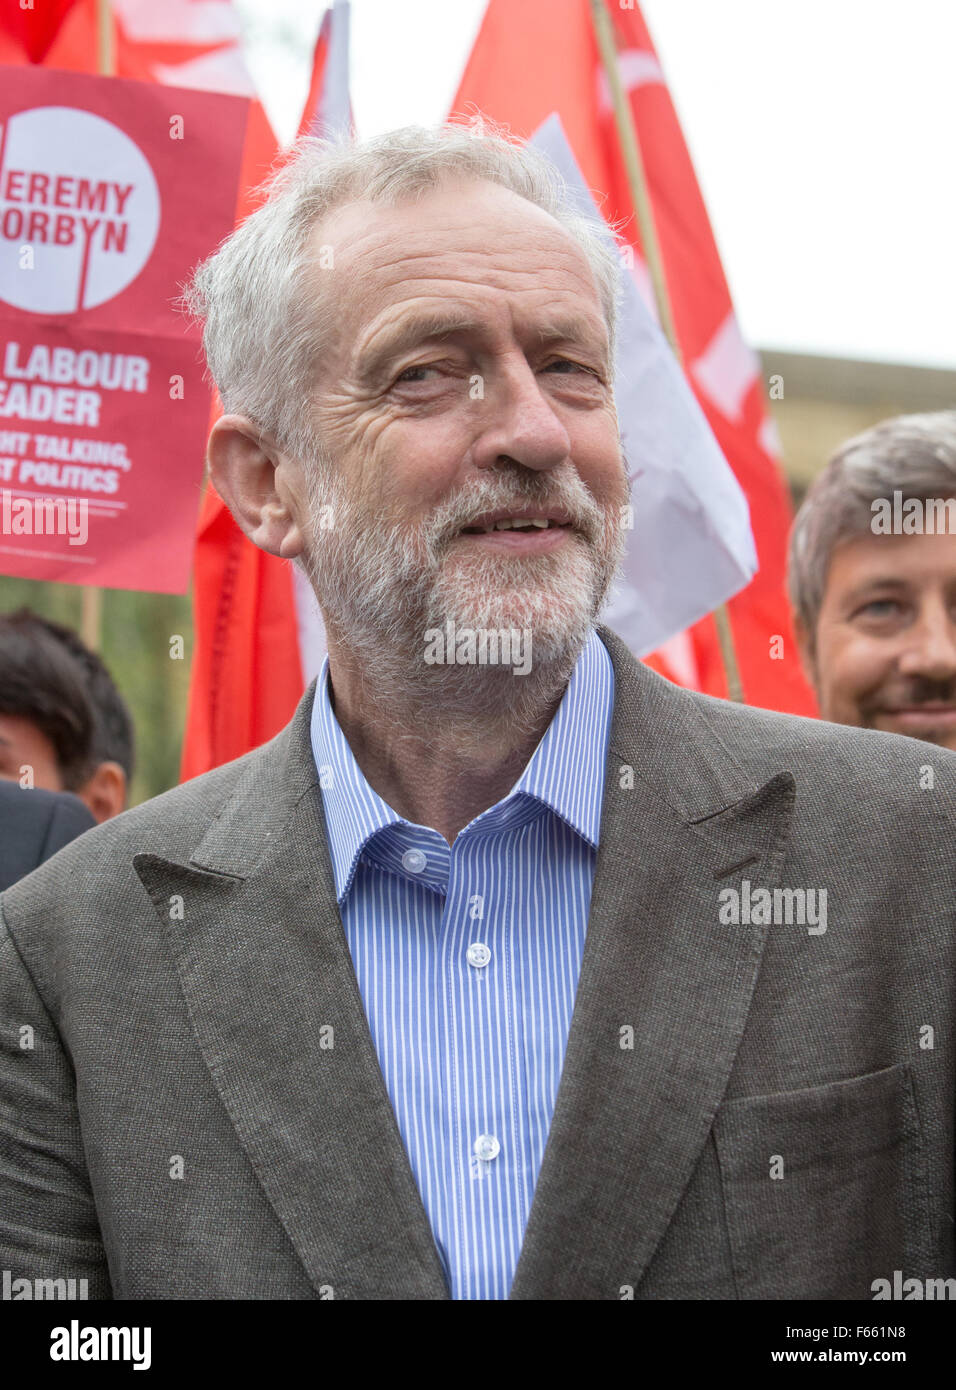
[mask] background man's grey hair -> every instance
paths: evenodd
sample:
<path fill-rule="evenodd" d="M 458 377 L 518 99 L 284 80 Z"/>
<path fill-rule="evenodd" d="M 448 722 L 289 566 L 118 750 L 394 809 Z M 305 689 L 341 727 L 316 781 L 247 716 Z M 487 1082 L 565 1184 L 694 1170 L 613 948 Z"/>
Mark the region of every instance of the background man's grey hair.
<path fill-rule="evenodd" d="M 883 498 L 892 503 L 894 491 L 901 491 L 904 500 L 956 497 L 956 410 L 902 416 L 887 420 L 844 442 L 812 485 L 795 519 L 789 545 L 789 589 L 794 611 L 803 624 L 812 648 L 833 550 L 841 541 L 872 532 L 873 502 Z"/>
<path fill-rule="evenodd" d="M 558 170 L 538 151 L 486 125 L 479 127 L 402 128 L 358 144 L 303 138 L 289 159 L 267 184 L 268 198 L 198 269 L 184 295 L 185 306 L 204 323 L 203 347 L 226 413 L 243 413 L 275 437 L 281 447 L 301 460 L 310 456 L 315 447 L 309 421 L 309 404 L 314 370 L 334 321 L 335 296 L 317 297 L 316 247 L 309 242 L 314 225 L 337 207 L 359 199 L 390 205 L 418 195 L 451 177 L 472 177 L 504 186 L 552 215 L 580 244 L 595 276 L 613 353 L 621 265 L 610 232 L 579 212 Z"/>

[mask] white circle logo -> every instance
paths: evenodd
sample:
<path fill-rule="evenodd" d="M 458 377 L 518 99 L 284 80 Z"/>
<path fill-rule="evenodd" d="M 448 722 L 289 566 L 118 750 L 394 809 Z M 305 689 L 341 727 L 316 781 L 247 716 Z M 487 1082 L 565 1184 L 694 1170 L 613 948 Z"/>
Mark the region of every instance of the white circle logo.
<path fill-rule="evenodd" d="M 160 222 L 160 193 L 151 168 L 138 146 L 116 125 L 87 111 L 68 107 L 39 107 L 9 117 L 0 147 L 0 300 L 23 310 L 44 314 L 69 314 L 101 305 L 125 289 L 146 265 L 155 244 Z"/>

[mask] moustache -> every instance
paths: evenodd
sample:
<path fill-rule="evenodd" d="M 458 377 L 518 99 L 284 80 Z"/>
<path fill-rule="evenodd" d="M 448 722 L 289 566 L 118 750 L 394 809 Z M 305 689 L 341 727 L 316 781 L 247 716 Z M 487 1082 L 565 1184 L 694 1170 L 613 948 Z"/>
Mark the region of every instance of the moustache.
<path fill-rule="evenodd" d="M 530 506 L 559 510 L 567 515 L 570 527 L 583 535 L 589 543 L 597 543 L 601 535 L 603 520 L 601 510 L 593 499 L 583 499 L 576 489 L 551 488 L 514 491 L 513 487 L 469 490 L 440 504 L 431 515 L 426 526 L 427 537 L 435 546 L 443 546 L 458 536 L 460 532 L 488 512 L 525 509 Z"/>
<path fill-rule="evenodd" d="M 956 705 L 956 680 L 951 679 L 936 681 L 923 678 L 918 679 L 914 678 L 906 684 L 885 688 L 879 695 L 879 708 L 893 708 L 918 709 L 923 706 Z"/>

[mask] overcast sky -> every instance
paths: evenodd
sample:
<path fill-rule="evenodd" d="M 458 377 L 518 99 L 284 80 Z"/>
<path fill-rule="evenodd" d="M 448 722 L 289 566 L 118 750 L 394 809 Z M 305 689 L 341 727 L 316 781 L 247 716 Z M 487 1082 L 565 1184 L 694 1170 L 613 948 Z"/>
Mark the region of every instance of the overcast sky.
<path fill-rule="evenodd" d="M 956 133 L 956 1 L 946 0 L 643 0 L 642 8 L 659 53 L 701 183 L 745 336 L 753 346 L 956 367 L 956 180 L 954 176 Z M 395 125 L 444 120 L 485 7 L 485 0 L 352 0 L 352 94 L 359 135 L 370 135 Z M 291 139 L 301 113 L 323 0 L 236 0 L 245 26 L 248 62 L 280 138 Z"/>

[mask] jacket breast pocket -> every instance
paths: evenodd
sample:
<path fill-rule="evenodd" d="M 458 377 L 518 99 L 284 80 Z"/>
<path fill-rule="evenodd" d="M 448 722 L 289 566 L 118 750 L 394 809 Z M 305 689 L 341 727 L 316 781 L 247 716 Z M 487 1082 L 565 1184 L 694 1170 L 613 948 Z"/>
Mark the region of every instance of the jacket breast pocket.
<path fill-rule="evenodd" d="M 901 1268 L 904 1277 L 932 1275 L 932 1240 L 920 1126 L 910 1067 L 900 1064 L 875 1073 L 814 1088 L 732 1100 L 720 1107 L 714 1129 L 737 1293 L 740 1298 L 870 1299 L 873 1281 Z"/>

